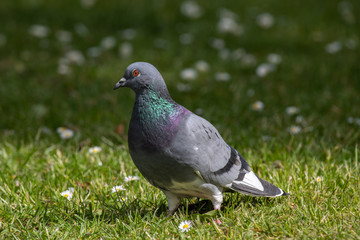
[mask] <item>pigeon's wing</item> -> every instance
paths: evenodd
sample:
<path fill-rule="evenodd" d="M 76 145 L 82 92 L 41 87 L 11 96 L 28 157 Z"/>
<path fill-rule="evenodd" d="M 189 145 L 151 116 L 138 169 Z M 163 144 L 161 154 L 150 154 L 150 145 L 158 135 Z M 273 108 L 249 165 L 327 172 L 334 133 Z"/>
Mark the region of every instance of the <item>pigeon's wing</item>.
<path fill-rule="evenodd" d="M 179 129 L 169 149 L 174 158 L 181 164 L 189 165 L 206 181 L 221 187 L 227 188 L 247 194 L 262 196 L 275 196 L 282 195 L 283 191 L 275 186 L 261 179 L 254 174 L 245 159 L 234 149 L 226 143 L 213 125 L 206 120 L 194 114 L 190 114 L 179 124 Z"/>
<path fill-rule="evenodd" d="M 242 157 L 238 154 L 236 150 L 230 147 L 223 139 L 215 127 L 206 120 L 194 114 L 189 114 L 179 125 L 179 129 L 169 149 L 176 159 L 182 164 L 190 165 L 194 170 L 199 172 L 204 179 L 217 185 L 221 186 L 225 186 L 238 178 L 240 172 L 247 172 L 251 171 L 250 167 Z"/>

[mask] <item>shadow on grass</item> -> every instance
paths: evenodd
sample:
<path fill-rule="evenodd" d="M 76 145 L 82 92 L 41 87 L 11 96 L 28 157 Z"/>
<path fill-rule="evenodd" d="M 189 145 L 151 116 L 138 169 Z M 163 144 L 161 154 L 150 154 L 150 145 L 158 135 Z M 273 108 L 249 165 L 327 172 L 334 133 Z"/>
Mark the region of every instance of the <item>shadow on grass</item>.
<path fill-rule="evenodd" d="M 115 196 L 97 195 L 97 199 L 100 203 L 100 205 L 96 204 L 96 208 L 93 202 L 87 201 L 70 206 L 64 201 L 65 204 L 53 204 L 50 208 L 50 205 L 45 206 L 45 214 L 38 213 L 34 215 L 40 215 L 41 222 L 54 222 L 72 220 L 102 221 L 108 223 L 114 223 L 118 221 L 130 224 L 134 222 L 134 220 L 151 220 L 154 218 L 166 218 L 167 214 L 167 204 L 164 199 L 157 201 L 144 201 L 140 199 L 135 199 L 129 202 Z M 278 203 L 278 200 L 283 198 L 272 198 L 245 196 L 240 194 L 226 194 L 221 209 L 222 212 L 231 211 L 236 211 L 240 208 L 245 207 L 272 207 Z M 219 214 L 213 211 L 213 206 L 210 200 L 199 199 L 194 203 L 190 204 L 184 200 L 174 214 L 177 215 L 197 215 L 201 217 L 209 217 Z M 47 210 L 50 210 L 51 214 L 46 214 Z"/>
<path fill-rule="evenodd" d="M 100 214 L 95 217 L 110 223 L 118 219 L 124 221 L 131 221 L 135 218 L 143 218 L 152 219 L 153 217 L 164 218 L 167 216 L 167 203 L 163 200 L 157 202 L 147 201 L 143 201 L 138 199 L 128 202 L 122 201 L 124 202 L 108 202 L 104 201 L 102 202 L 103 208 Z M 245 195 L 235 193 L 224 197 L 224 201 L 222 205 L 222 211 L 229 209 L 237 210 L 240 207 L 252 206 L 253 207 L 272 207 L 278 203 L 278 200 L 283 198 L 271 198 L 263 197 L 243 196 Z M 176 212 L 173 214 L 196 215 L 212 215 L 213 206 L 210 200 L 204 199 L 198 199 L 195 203 L 189 204 L 183 200 Z M 90 209 L 88 209 L 89 213 L 84 215 L 91 216 Z"/>

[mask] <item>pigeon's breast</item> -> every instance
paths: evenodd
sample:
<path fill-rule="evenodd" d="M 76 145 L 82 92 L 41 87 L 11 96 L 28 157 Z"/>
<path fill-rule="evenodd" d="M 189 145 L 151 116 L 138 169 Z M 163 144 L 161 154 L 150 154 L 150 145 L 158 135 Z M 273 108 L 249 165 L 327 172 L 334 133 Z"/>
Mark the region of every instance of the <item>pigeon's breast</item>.
<path fill-rule="evenodd" d="M 140 152 L 144 154 L 148 154 L 155 153 L 159 154 L 167 148 L 176 135 L 179 130 L 179 124 L 186 116 L 190 112 L 186 109 L 178 109 L 180 110 L 165 114 L 160 118 L 152 118 L 148 116 L 148 113 L 144 113 L 133 115 L 130 123 L 128 136 L 129 146 L 130 151 L 135 152 Z"/>

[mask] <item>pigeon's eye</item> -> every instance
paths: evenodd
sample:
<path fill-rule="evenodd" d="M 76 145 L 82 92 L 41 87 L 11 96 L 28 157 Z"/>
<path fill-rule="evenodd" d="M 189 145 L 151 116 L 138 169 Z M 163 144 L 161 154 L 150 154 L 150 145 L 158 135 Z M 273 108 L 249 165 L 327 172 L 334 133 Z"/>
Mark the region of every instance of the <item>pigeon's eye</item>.
<path fill-rule="evenodd" d="M 136 77 L 140 75 L 140 72 L 136 69 L 134 69 L 132 73 L 133 76 Z"/>

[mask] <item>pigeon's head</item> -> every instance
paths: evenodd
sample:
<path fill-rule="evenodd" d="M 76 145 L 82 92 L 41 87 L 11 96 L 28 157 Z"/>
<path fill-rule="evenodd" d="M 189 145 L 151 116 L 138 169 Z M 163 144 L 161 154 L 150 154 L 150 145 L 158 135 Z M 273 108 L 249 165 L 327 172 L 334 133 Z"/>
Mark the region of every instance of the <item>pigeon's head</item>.
<path fill-rule="evenodd" d="M 144 62 L 136 62 L 129 65 L 126 70 L 122 78 L 118 81 L 114 87 L 114 90 L 123 87 L 128 87 L 132 89 L 137 93 L 145 89 L 152 89 L 156 91 L 167 91 L 165 83 L 159 71 L 152 65 L 148 63 Z"/>

